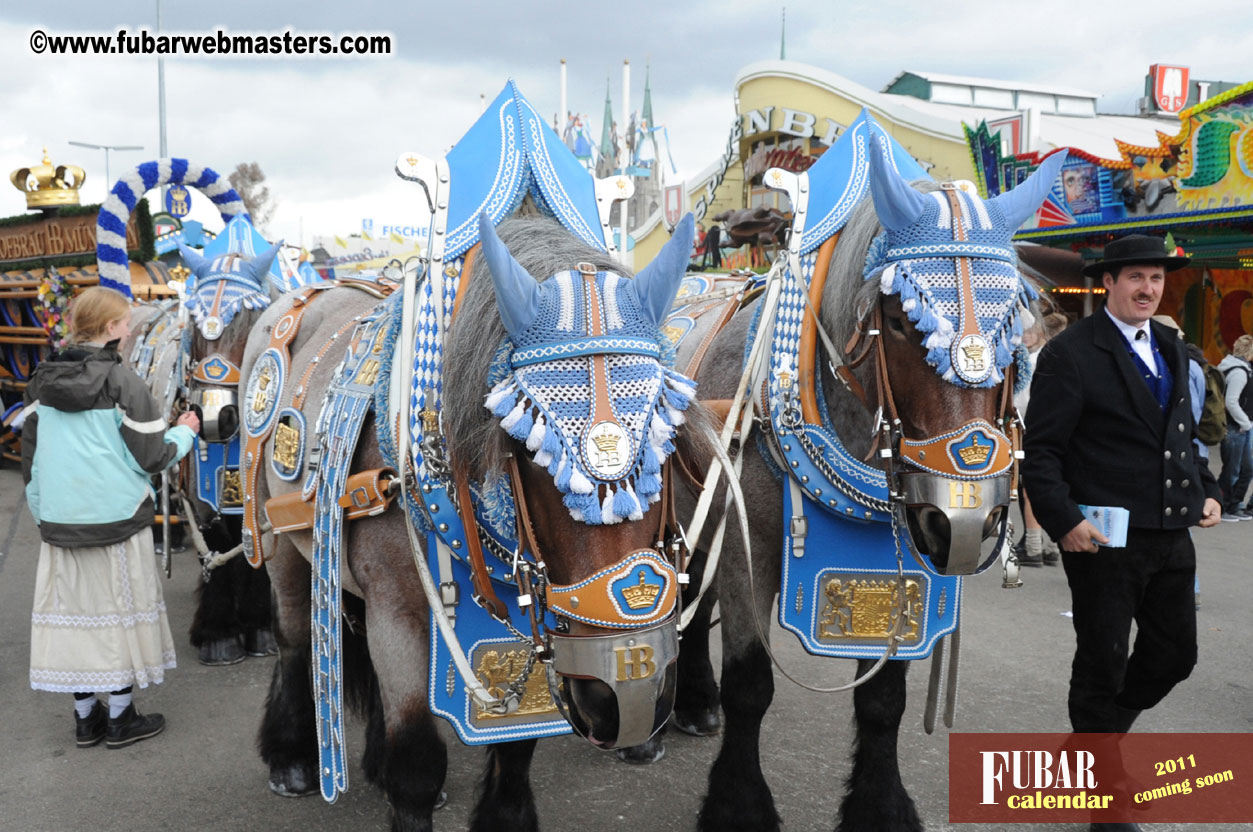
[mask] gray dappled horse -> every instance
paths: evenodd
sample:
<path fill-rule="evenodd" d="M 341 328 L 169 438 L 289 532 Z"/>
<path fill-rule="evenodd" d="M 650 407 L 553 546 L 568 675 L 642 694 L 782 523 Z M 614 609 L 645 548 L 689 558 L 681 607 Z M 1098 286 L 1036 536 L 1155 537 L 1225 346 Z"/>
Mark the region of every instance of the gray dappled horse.
<path fill-rule="evenodd" d="M 974 422 L 1003 425 L 1005 393 L 998 373 L 984 386 L 962 385 L 945 378 L 929 352 L 928 331 L 919 325 L 919 301 L 903 303 L 900 293 L 866 270 L 872 243 L 883 234 L 908 237 L 911 229 L 926 223 L 934 230 L 938 186 L 928 182 L 906 184 L 878 153 L 871 152 L 872 199 L 863 199 L 844 228 L 829 262 L 819 315 L 820 325 L 840 348 L 859 330 L 862 344 L 874 336 L 871 323 L 877 313 L 880 344 L 854 372 L 866 394 L 866 403 L 825 373 L 819 373 L 818 390 L 846 448 L 854 458 L 882 467 L 874 440 L 881 435 L 874 402 L 887 413 L 883 388 L 889 387 L 900 421 L 898 438 L 938 437 Z M 778 466 L 765 461 L 756 440 L 748 442 L 740 481 L 748 507 L 752 561 L 751 583 L 736 523 L 729 523 L 717 580 L 723 652 L 720 698 L 725 724 L 721 749 L 712 769 L 698 824 L 703 832 L 777 830 L 781 824 L 759 758 L 760 728 L 773 694 L 772 660 L 757 633 L 769 634 L 771 615 L 778 592 L 785 519 Z M 906 661 L 888 661 L 874 677 L 854 690 L 856 738 L 852 769 L 837 816 L 838 830 L 920 830 L 923 826 L 901 781 L 896 741 L 905 705 Z M 684 637 L 675 721 L 694 734 L 717 730 L 718 688 L 702 642 L 712 604 L 708 596 Z M 714 341 L 697 376 L 701 400 L 731 399 L 741 375 L 754 307 L 737 314 Z M 993 200 L 966 203 L 996 227 L 982 241 L 1002 248 L 1005 259 L 1014 262 L 1009 237 L 1038 207 L 1057 167 L 1048 163 L 1032 180 Z M 943 568 L 951 554 L 948 522 L 934 506 L 910 506 L 903 515 L 918 549 Z M 980 538 L 995 533 L 1002 506 L 988 513 Z M 839 541 L 812 541 L 835 558 L 839 559 Z M 709 546 L 709 533 L 690 543 L 703 553 Z M 875 661 L 858 659 L 858 677 L 866 673 Z"/>
<path fill-rule="evenodd" d="M 518 463 L 522 494 L 514 494 L 531 516 L 531 539 L 542 553 L 551 584 L 573 584 L 617 564 L 625 553 L 656 550 L 662 501 L 634 503 L 628 521 L 599 524 L 572 515 L 568 469 L 564 481 L 533 462 L 526 443 L 506 433 L 500 415 L 485 408 L 490 372 L 508 332 L 514 344 L 540 310 L 540 287 L 569 286 L 575 264 L 588 263 L 599 273 L 623 271 L 608 255 L 581 243 L 553 221 L 513 218 L 501 224 L 499 234 L 483 229 L 483 256 L 477 256 L 448 337 L 443 374 L 443 423 L 449 461 L 475 482 L 504 475 L 511 458 Z M 444 781 L 448 758 L 427 699 L 431 613 L 413 558 L 426 556 L 411 551 L 401 506 L 393 505 L 378 516 L 345 524 L 341 571 L 349 626 L 344 632 L 344 682 L 349 701 L 365 711 L 368 723 L 363 761 L 366 777 L 384 791 L 392 808 L 392 830 L 429 830 Z M 270 771 L 270 789 L 291 797 L 318 791 L 318 740 L 311 677 L 311 532 L 300 531 L 261 538 L 276 598 L 276 631 L 280 652 L 257 742 Z M 309 394 L 296 404 L 313 426 L 345 345 L 327 347 L 379 301 L 349 288 L 334 288 L 309 301 L 291 350 L 288 378 L 272 407 L 290 407 L 297 388 Z M 535 739 L 488 745 L 486 770 L 470 827 L 477 832 L 538 829 L 528 772 Z M 691 244 L 691 222 L 686 235 L 636 278 L 617 282 L 615 316 L 629 304 L 647 311 L 653 336 L 681 281 Z M 613 747 L 620 723 L 613 690 L 594 678 L 566 679 L 571 723 L 594 744 Z M 292 306 L 291 294 L 268 309 L 250 338 L 242 372 L 246 380 L 269 341 L 269 331 Z M 376 431 L 399 414 L 386 421 L 368 415 L 352 460 L 353 472 L 385 466 Z M 298 491 L 301 485 L 276 477 L 267 455 L 259 461 L 263 471 L 254 499 L 261 501 Z M 673 693 L 673 666 L 665 670 L 668 683 L 657 699 L 654 732 L 669 714 Z M 567 619 L 565 636 L 604 635 L 604 629 Z M 605 491 L 605 516 L 619 506 Z M 672 439 L 683 446 L 691 421 Z M 579 511 L 593 511 L 590 500 Z"/>

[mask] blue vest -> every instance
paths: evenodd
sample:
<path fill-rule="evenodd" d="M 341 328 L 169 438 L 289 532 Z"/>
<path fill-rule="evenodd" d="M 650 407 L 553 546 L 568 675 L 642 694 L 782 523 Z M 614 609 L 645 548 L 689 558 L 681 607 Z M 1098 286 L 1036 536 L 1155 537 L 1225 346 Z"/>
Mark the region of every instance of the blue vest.
<path fill-rule="evenodd" d="M 1150 329 L 1146 329 L 1157 371 L 1155 375 L 1152 371 L 1124 336 L 1124 340 L 1129 355 L 1157 401 L 1164 414 L 1169 408 L 1169 403 L 1173 388 L 1173 372 L 1162 355 L 1155 337 Z"/>

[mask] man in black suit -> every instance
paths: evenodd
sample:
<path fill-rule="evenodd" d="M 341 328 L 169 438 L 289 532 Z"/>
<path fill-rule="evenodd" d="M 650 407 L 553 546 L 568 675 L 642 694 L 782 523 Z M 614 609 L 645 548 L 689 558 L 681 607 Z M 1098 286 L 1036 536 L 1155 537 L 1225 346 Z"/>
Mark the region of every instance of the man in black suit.
<path fill-rule="evenodd" d="M 1215 525 L 1221 517 L 1220 491 L 1207 466 L 1194 453 L 1186 351 L 1173 331 L 1152 320 L 1160 301 L 1166 272 L 1183 266 L 1189 260 L 1166 251 L 1161 239 L 1134 234 L 1108 243 L 1103 260 L 1085 267 L 1084 274 L 1101 277 L 1108 296 L 1103 309 L 1074 325 L 1046 345 L 1039 358 L 1027 413 L 1023 475 L 1037 517 L 1048 534 L 1059 542 L 1071 594 L 1077 643 L 1067 704 L 1074 732 L 1126 732 L 1142 710 L 1153 707 L 1190 673 L 1197 656 L 1194 598 L 1195 551 L 1187 527 Z M 1131 512 L 1126 548 L 1100 547 L 1109 541 L 1085 518 L 1078 505 L 1121 507 Z M 1139 625 L 1134 651 L 1128 657 L 1131 620 Z M 1136 828 L 1129 824 L 1095 828 Z"/>

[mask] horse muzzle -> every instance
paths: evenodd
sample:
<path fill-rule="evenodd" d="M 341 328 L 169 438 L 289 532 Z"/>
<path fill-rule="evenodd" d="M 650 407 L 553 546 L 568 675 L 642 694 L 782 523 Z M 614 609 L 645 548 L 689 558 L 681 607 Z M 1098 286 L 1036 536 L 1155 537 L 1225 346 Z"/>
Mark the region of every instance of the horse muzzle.
<path fill-rule="evenodd" d="M 677 614 L 678 577 L 674 566 L 653 549 L 641 549 L 628 554 L 616 563 L 574 584 L 550 586 L 546 594 L 548 608 L 562 618 L 610 633 L 602 634 L 548 633 L 553 662 L 548 666 L 550 691 L 574 730 L 602 749 L 639 745 L 648 740 L 667 720 L 673 708 L 676 685 L 678 645 Z"/>
<path fill-rule="evenodd" d="M 550 633 L 552 661 L 548 666 L 548 679 L 551 693 L 575 731 L 601 749 L 624 748 L 644 743 L 660 730 L 672 712 L 676 692 L 678 645 L 677 616 L 672 615 L 660 623 L 641 629 L 605 635 L 569 635 Z"/>
<path fill-rule="evenodd" d="M 898 523 L 908 530 L 912 551 L 922 567 L 941 575 L 969 575 L 981 573 L 995 561 L 1007 533 L 1010 496 L 1010 478 L 1008 474 L 977 481 L 947 479 L 933 474 L 908 472 L 901 475 L 901 500 L 895 503 Z M 984 553 L 985 541 L 994 534 L 998 540 L 989 553 Z"/>
<path fill-rule="evenodd" d="M 197 387 L 192 390 L 189 404 L 201 422 L 201 436 L 207 441 L 213 443 L 225 443 L 230 441 L 238 434 L 239 428 L 237 390 L 218 387 Z"/>
<path fill-rule="evenodd" d="M 899 447 L 900 460 L 910 467 L 897 475 L 897 488 L 893 506 L 898 526 L 907 531 L 911 551 L 921 566 L 939 575 L 972 575 L 986 570 L 999 555 L 1008 531 L 1015 450 L 1014 441 L 986 421 L 976 420 L 949 434 L 924 440 L 902 440 Z M 985 541 L 995 536 L 997 543 L 985 552 Z"/>

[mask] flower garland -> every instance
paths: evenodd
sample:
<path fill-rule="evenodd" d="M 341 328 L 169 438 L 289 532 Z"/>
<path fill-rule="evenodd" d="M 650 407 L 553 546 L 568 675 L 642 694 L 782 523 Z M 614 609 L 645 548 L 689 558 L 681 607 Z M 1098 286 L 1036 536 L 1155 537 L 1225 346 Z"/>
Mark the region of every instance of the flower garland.
<path fill-rule="evenodd" d="M 68 344 L 69 330 L 69 320 L 65 312 L 74 293 L 67 280 L 62 278 L 55 268 L 50 266 L 41 281 L 37 293 L 37 299 L 41 310 L 40 323 L 48 334 L 53 348 L 57 350 L 63 349 Z"/>

